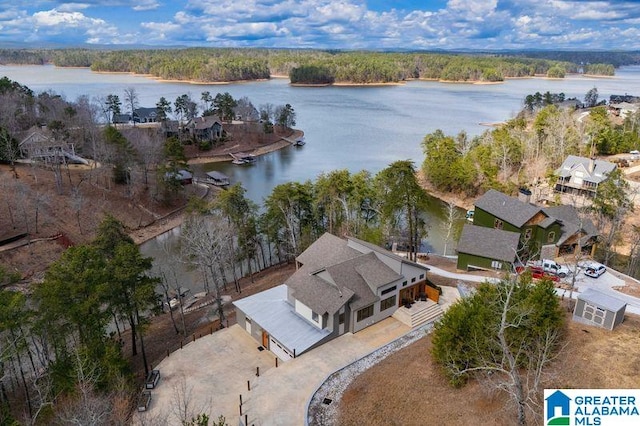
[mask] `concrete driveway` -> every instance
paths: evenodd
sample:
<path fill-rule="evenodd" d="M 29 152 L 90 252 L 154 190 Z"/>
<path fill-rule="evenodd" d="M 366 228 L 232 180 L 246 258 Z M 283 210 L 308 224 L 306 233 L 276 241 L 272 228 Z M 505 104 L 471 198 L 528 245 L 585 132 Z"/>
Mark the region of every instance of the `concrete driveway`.
<path fill-rule="evenodd" d="M 258 343 L 253 339 L 237 324 L 197 340 L 172 353 L 156 367 L 161 373 L 160 383 L 151 391 L 152 397 L 149 409 L 145 412 L 139 413 L 136 420 L 138 424 L 158 425 L 181 425 L 180 418 L 175 414 L 176 408 L 188 406 L 187 411 L 191 411 L 194 416 L 200 413 L 209 413 L 212 420 L 216 420 L 220 414 L 226 417 L 228 424 L 237 424 L 239 412 L 239 395 L 247 392 L 247 381 L 256 378 L 256 367 L 260 368 L 260 374 L 276 366 L 272 352 L 258 350 Z"/>
<path fill-rule="evenodd" d="M 614 287 L 626 286 L 625 280 L 633 280 L 633 278 L 627 277 L 622 278 L 623 274 L 609 269 L 604 274 L 597 278 L 592 278 L 587 276 L 580 270 L 576 276 L 575 286 L 573 298 L 577 298 L 577 294 L 582 292 L 589 288 L 594 289 L 621 300 L 627 303 L 626 312 L 640 315 L 640 299 L 615 290 Z M 568 292 L 560 291 L 557 294 L 568 296 Z M 571 278 L 570 276 L 565 281 L 570 282 Z"/>
<path fill-rule="evenodd" d="M 202 412 L 209 413 L 213 421 L 222 413 L 230 425 L 236 424 L 240 416 L 240 394 L 243 401 L 243 420 L 246 413 L 249 425 L 303 425 L 306 406 L 309 398 L 321 383 L 332 373 L 410 331 L 409 327 L 391 317 L 354 334 L 348 333 L 288 362 L 279 361 L 277 369 L 275 365 L 275 357 L 270 351 L 258 351 L 259 344 L 248 335 L 240 326 L 236 325 L 197 340 L 173 353 L 156 367 L 160 371 L 161 377 L 159 384 L 152 392 L 152 401 L 148 411 L 138 414 L 136 424 L 158 424 L 181 425 L 180 419 L 174 412 L 187 401 L 194 415 Z M 256 377 L 256 367 L 260 367 L 260 376 Z M 248 391 L 247 381 L 250 381 L 251 391 Z"/>

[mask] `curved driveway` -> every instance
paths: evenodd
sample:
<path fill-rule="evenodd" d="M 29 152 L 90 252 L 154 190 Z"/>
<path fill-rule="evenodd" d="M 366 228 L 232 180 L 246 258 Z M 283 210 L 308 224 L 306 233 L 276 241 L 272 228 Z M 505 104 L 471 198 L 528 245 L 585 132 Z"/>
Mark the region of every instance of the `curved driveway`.
<path fill-rule="evenodd" d="M 152 401 L 148 411 L 139 415 L 136 423 L 160 425 L 159 418 L 171 425 L 181 425 L 180 421 L 173 413 L 180 399 L 179 394 L 189 394 L 190 407 L 194 407 L 193 415 L 207 411 L 214 420 L 222 413 L 230 425 L 246 415 L 249 424 L 270 426 L 285 425 L 303 425 L 306 406 L 309 398 L 321 383 L 332 373 L 411 331 L 409 327 L 390 317 L 355 334 L 345 334 L 287 363 L 279 362 L 275 369 L 275 356 L 269 351 L 258 351 L 258 344 L 240 326 L 236 325 L 202 338 L 173 353 L 156 367 L 161 373 L 160 383 L 152 392 Z M 594 288 L 628 302 L 628 312 L 640 314 L 640 299 L 620 293 L 612 288 L 624 284 L 623 280 L 608 272 L 597 279 L 588 278 L 581 273 L 576 277 L 576 293 L 587 288 Z M 479 282 L 498 280 L 495 278 L 450 272 L 427 264 L 432 274 L 454 279 Z M 457 290 L 452 287 L 444 287 L 443 300 L 449 303 L 457 297 Z M 240 416 L 240 395 L 242 395 L 242 416 Z M 260 367 L 260 377 L 256 376 L 256 368 Z"/>

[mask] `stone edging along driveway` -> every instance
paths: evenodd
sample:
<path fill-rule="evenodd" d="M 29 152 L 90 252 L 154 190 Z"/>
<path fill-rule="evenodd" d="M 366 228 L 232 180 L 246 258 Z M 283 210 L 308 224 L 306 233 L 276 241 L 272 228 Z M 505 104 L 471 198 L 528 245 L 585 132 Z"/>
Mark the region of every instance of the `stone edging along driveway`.
<path fill-rule="evenodd" d="M 433 328 L 433 323 L 427 323 L 408 332 L 404 335 L 333 373 L 327 377 L 310 398 L 307 404 L 305 416 L 305 425 L 337 425 L 339 408 L 342 395 L 351 382 L 362 373 L 395 352 L 407 346 L 430 333 Z"/>

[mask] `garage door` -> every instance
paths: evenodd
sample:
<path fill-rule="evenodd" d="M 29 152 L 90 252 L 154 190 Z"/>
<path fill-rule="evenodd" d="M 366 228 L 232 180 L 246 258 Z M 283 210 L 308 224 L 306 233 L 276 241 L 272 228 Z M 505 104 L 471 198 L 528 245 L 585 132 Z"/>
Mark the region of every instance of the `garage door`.
<path fill-rule="evenodd" d="M 270 351 L 274 353 L 277 357 L 283 361 L 287 361 L 292 359 L 293 357 L 283 346 L 271 337 L 270 336 L 269 349 Z"/>

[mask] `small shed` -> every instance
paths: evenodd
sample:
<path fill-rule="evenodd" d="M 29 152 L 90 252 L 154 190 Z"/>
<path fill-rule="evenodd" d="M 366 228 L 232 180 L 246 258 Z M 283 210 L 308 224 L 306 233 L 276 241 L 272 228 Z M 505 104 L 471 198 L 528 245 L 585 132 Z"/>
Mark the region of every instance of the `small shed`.
<path fill-rule="evenodd" d="M 625 310 L 627 304 L 623 301 L 614 297 L 593 289 L 588 289 L 578 295 L 576 304 L 574 310 L 573 319 L 577 321 L 592 325 L 599 326 L 611 330 L 623 322 Z"/>

